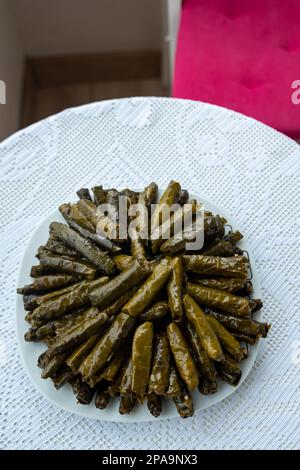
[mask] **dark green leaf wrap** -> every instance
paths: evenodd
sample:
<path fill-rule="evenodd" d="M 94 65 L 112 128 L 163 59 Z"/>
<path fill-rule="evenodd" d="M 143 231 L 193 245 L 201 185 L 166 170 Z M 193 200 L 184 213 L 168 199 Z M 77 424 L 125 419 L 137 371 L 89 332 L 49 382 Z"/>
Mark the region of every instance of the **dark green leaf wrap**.
<path fill-rule="evenodd" d="M 251 318 L 251 310 L 250 305 L 248 299 L 241 297 L 235 295 L 228 292 L 210 288 L 190 283 L 187 283 L 186 289 L 189 294 L 200 304 L 209 307 L 217 308 L 224 311 L 235 315 L 240 317 Z"/>
<path fill-rule="evenodd" d="M 149 393 L 154 393 L 157 395 L 164 395 L 168 388 L 169 384 L 170 360 L 170 353 L 169 344 L 165 333 L 159 333 L 155 336 L 153 357 L 152 364 L 152 369 L 149 382 Z"/>
<path fill-rule="evenodd" d="M 96 273 L 96 269 L 94 265 L 88 261 L 82 259 L 76 258 L 60 255 L 55 255 L 45 248 L 39 248 L 37 256 L 41 264 L 41 265 L 55 269 L 56 271 L 68 273 L 77 276 L 84 277 L 90 280 L 95 278 Z"/>
<path fill-rule="evenodd" d="M 108 364 L 103 371 L 98 372 L 97 374 L 89 379 L 89 386 L 93 386 L 101 380 L 108 382 L 112 382 L 116 377 L 122 366 L 126 360 L 128 356 L 131 351 L 131 344 L 126 344 L 121 347 L 111 359 Z"/>
<path fill-rule="evenodd" d="M 270 324 L 259 322 L 253 319 L 242 318 L 227 314 L 222 313 L 212 309 L 207 309 L 207 312 L 210 313 L 221 323 L 228 329 L 234 332 L 243 334 L 251 337 L 255 337 L 259 338 L 260 336 L 264 338 L 266 337 L 270 328 Z"/>
<path fill-rule="evenodd" d="M 66 363 L 73 371 L 77 371 L 80 365 L 84 359 L 91 351 L 99 340 L 101 336 L 101 329 L 100 328 L 100 332 L 98 332 L 89 338 L 85 341 L 73 351 L 71 355 L 66 359 Z"/>
<path fill-rule="evenodd" d="M 64 363 L 66 358 L 67 358 L 67 353 L 62 353 L 64 354 L 58 354 L 53 357 L 49 358 L 49 356 L 47 353 L 47 357 L 41 376 L 44 380 L 48 378 L 61 367 Z"/>
<path fill-rule="evenodd" d="M 161 247 L 161 251 L 166 254 L 171 255 L 183 252 L 186 247 L 186 243 L 195 241 L 199 225 L 196 220 L 193 223 L 184 228 L 180 237 L 176 234 L 164 242 Z M 223 236 L 224 232 L 224 227 L 222 222 L 219 216 L 204 216 L 204 242 L 208 242 Z"/>
<path fill-rule="evenodd" d="M 69 256 L 78 257 L 78 252 L 69 247 L 63 242 L 51 236 L 50 236 L 45 246 L 48 250 L 55 254 Z"/>
<path fill-rule="evenodd" d="M 102 185 L 100 186 L 96 186 L 92 188 L 92 190 L 94 198 L 94 204 L 97 206 L 101 205 L 106 203 L 106 193 L 103 189 Z"/>
<path fill-rule="evenodd" d="M 217 336 L 224 350 L 228 352 L 235 360 L 240 361 L 244 358 L 244 352 L 240 344 L 222 324 L 212 315 L 207 315 L 207 320 L 211 325 Z"/>
<path fill-rule="evenodd" d="M 201 249 L 201 254 L 207 256 L 233 257 L 235 254 L 242 251 L 240 250 L 231 243 L 227 241 L 223 240 L 221 240 L 211 246 L 208 247 L 202 251 Z"/>
<path fill-rule="evenodd" d="M 80 235 L 74 230 L 66 225 L 56 222 L 52 222 L 50 225 L 50 232 L 57 238 L 64 242 L 69 246 L 74 249 L 87 259 L 99 269 L 106 274 L 112 274 L 115 268 L 115 265 L 113 261 L 106 252 L 102 250 L 91 241 L 84 238 Z"/>
<path fill-rule="evenodd" d="M 198 383 L 198 374 L 197 369 L 190 351 L 185 339 L 178 326 L 178 325 L 173 322 L 168 325 L 167 330 L 167 334 L 169 342 L 178 371 L 182 379 L 186 384 L 188 388 L 192 391 L 197 387 Z"/>
<path fill-rule="evenodd" d="M 226 241 L 230 241 L 232 243 L 238 243 L 242 238 L 243 240 L 243 235 L 238 231 L 231 231 L 224 237 Z"/>
<path fill-rule="evenodd" d="M 37 277 L 32 284 L 25 286 L 16 290 L 20 294 L 39 294 L 48 292 L 52 291 L 74 284 L 78 281 L 78 277 L 66 274 L 59 274 L 55 275 L 48 275 Z"/>
<path fill-rule="evenodd" d="M 228 278 L 203 278 L 194 276 L 191 280 L 194 283 L 210 288 L 227 291 L 233 293 L 237 292 L 244 289 L 249 289 L 251 294 L 251 286 L 248 287 L 248 281 L 243 279 L 233 278 L 234 279 Z"/>
<path fill-rule="evenodd" d="M 42 320 L 46 322 L 56 318 L 73 309 L 88 305 L 89 301 L 87 290 L 87 283 L 82 283 L 72 291 L 53 299 L 43 303 L 34 310 L 32 314 L 32 322 Z"/>
<path fill-rule="evenodd" d="M 168 302 L 170 309 L 173 321 L 177 322 L 181 322 L 183 316 L 182 295 L 183 273 L 182 267 L 182 263 L 181 259 L 177 257 L 172 260 L 172 271 L 170 279 L 167 286 Z"/>
<path fill-rule="evenodd" d="M 86 199 L 91 201 L 92 200 L 89 189 L 87 188 L 80 188 L 76 193 L 79 198 L 82 199 Z"/>
<path fill-rule="evenodd" d="M 110 400 L 110 396 L 109 394 L 102 384 L 100 384 L 98 389 L 97 390 L 95 400 L 95 406 L 96 408 L 101 410 L 105 409 L 108 405 Z"/>
<path fill-rule="evenodd" d="M 92 241 L 98 246 L 113 253 L 121 252 L 121 248 L 107 238 L 106 236 L 102 235 L 98 232 L 96 234 L 96 230 L 92 223 L 85 217 L 79 209 L 77 205 L 66 204 L 62 204 L 59 208 L 62 215 L 70 227 L 78 232 L 82 237 Z"/>
<path fill-rule="evenodd" d="M 139 283 L 149 275 L 151 271 L 147 264 L 142 262 L 137 259 L 124 271 L 123 271 L 118 275 L 103 286 L 91 289 L 89 293 L 89 299 L 93 305 L 97 305 L 101 308 L 103 308 L 107 305 L 115 300 L 121 295 L 132 288 Z"/>
<path fill-rule="evenodd" d="M 157 201 L 158 187 L 156 183 L 155 182 L 151 182 L 150 185 L 145 188 L 146 197 L 148 204 L 148 209 L 151 209 L 151 205 L 156 203 Z"/>
<path fill-rule="evenodd" d="M 160 251 L 160 247 L 165 243 L 164 247 L 169 244 L 165 240 L 172 239 L 171 246 L 176 245 L 176 249 L 175 248 L 170 251 L 174 252 L 174 253 L 181 250 L 177 250 L 177 242 L 178 238 L 173 239 L 174 235 L 178 233 L 178 230 L 182 230 L 184 221 L 187 220 L 187 217 L 192 217 L 192 214 L 195 214 L 198 208 L 197 202 L 190 202 L 183 207 L 176 210 L 165 222 L 160 225 L 159 230 L 158 236 L 152 240 L 152 249 L 153 253 L 157 253 Z M 163 247 L 162 251 L 165 249 Z"/>
<path fill-rule="evenodd" d="M 236 278 L 247 279 L 248 273 L 249 264 L 246 258 L 242 256 L 237 256 L 225 258 L 226 257 L 220 257 L 197 255 L 184 255 L 182 258 L 187 271 L 191 271 L 199 274 L 213 276 L 218 276 L 232 278 Z"/>
<path fill-rule="evenodd" d="M 210 358 L 216 361 L 221 361 L 223 358 L 223 352 L 220 344 L 216 334 L 208 322 L 204 313 L 198 304 L 188 294 L 184 294 L 183 300 L 185 311 L 187 317 L 191 322 L 194 326 L 203 346 L 207 353 Z"/>
<path fill-rule="evenodd" d="M 178 414 L 183 418 L 187 418 L 193 416 L 194 412 L 194 408 L 192 398 L 190 393 L 189 390 L 184 387 L 183 387 L 180 395 L 173 398 Z"/>
<path fill-rule="evenodd" d="M 142 313 L 155 299 L 158 294 L 164 286 L 168 280 L 170 276 L 172 267 L 170 262 L 164 260 L 156 266 L 151 274 L 144 283 L 127 303 L 123 308 L 123 311 L 127 313 L 133 317 L 135 317 Z"/>
<path fill-rule="evenodd" d="M 66 351 L 78 346 L 81 343 L 97 332 L 101 326 L 107 322 L 109 317 L 107 316 L 106 311 L 100 312 L 96 306 L 89 308 L 81 321 L 73 326 L 71 326 L 65 334 L 59 335 L 56 341 L 51 347 L 49 351 L 50 354 L 53 355 Z"/>
<path fill-rule="evenodd" d="M 142 322 L 159 320 L 160 319 L 164 317 L 170 313 L 170 309 L 168 303 L 165 301 L 159 301 L 161 302 L 157 302 L 147 309 L 139 316 L 139 320 Z"/>
<path fill-rule="evenodd" d="M 134 260 L 135 259 L 131 256 L 123 254 L 118 255 L 114 256 L 114 261 L 119 271 L 123 271 L 129 268 L 129 267 L 132 263 Z"/>
<path fill-rule="evenodd" d="M 181 385 L 178 371 L 177 370 L 176 365 L 171 361 L 170 369 L 169 374 L 169 385 L 167 390 L 165 396 L 169 398 L 173 398 L 180 395 L 181 391 Z"/>
<path fill-rule="evenodd" d="M 127 361 L 125 365 L 122 373 L 122 377 L 120 387 L 120 401 L 119 410 L 120 414 L 127 414 L 131 412 L 134 407 L 136 403 L 136 398 L 135 394 L 131 391 L 132 379 L 132 356 Z"/>
<path fill-rule="evenodd" d="M 75 288 L 69 291 L 64 294 L 44 302 L 33 311 L 31 321 L 33 325 L 41 326 L 41 323 L 49 321 L 61 316 L 70 311 L 90 304 L 88 294 L 88 290 L 90 286 L 98 285 L 107 282 L 108 277 L 102 277 L 90 283 L 86 281 L 82 282 Z"/>
<path fill-rule="evenodd" d="M 222 362 L 218 364 L 218 371 L 222 379 L 230 384 L 235 386 L 239 383 L 242 373 L 239 366 L 238 362 L 231 357 L 230 355 L 226 354 L 225 353 L 224 359 Z"/>
<path fill-rule="evenodd" d="M 157 228 L 160 224 L 160 220 L 162 216 L 163 211 L 163 207 L 164 205 L 171 206 L 174 204 L 178 196 L 178 194 L 181 189 L 180 185 L 179 183 L 175 181 L 171 181 L 166 189 L 162 195 L 152 215 L 151 220 L 151 229 L 152 231 Z M 162 219 L 162 223 L 164 222 Z"/>
<path fill-rule="evenodd" d="M 135 322 L 131 317 L 124 313 L 119 313 L 108 330 L 100 340 L 85 360 L 84 360 L 79 369 L 80 372 L 84 378 L 92 377 L 94 375 L 108 363 L 114 352 L 129 335 L 133 328 Z"/>
<path fill-rule="evenodd" d="M 206 394 L 211 394 L 217 392 L 217 372 L 215 367 L 214 362 L 208 355 L 206 351 L 203 347 L 199 337 L 194 326 L 190 321 L 186 321 L 185 328 L 185 332 L 188 340 L 192 348 L 195 361 L 198 367 L 200 373 L 199 379 L 199 383 L 198 387 L 201 393 Z"/>
<path fill-rule="evenodd" d="M 46 266 L 40 265 L 35 265 L 31 267 L 30 273 L 30 277 L 37 278 L 41 276 L 50 275 L 54 274 L 55 275 L 60 274 L 55 268 L 51 268 Z"/>
<path fill-rule="evenodd" d="M 36 302 L 38 306 L 44 303 L 52 300 L 63 295 L 71 292 L 82 284 L 82 280 L 81 282 L 74 284 L 52 292 L 41 295 L 37 297 Z"/>
<path fill-rule="evenodd" d="M 158 417 L 161 413 L 162 409 L 162 400 L 161 396 L 156 395 L 155 393 L 150 393 L 152 394 L 147 395 L 147 406 L 150 412 L 154 417 Z"/>
<path fill-rule="evenodd" d="M 134 334 L 132 348 L 132 392 L 135 393 L 139 401 L 142 402 L 147 391 L 151 369 L 152 355 L 154 330 L 152 322 L 146 322 L 138 326 Z"/>

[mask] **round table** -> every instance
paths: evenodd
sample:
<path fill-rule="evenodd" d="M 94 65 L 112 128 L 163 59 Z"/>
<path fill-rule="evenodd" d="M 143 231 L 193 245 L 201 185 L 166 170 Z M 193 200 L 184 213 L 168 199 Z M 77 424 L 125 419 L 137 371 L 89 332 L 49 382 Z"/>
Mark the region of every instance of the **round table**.
<path fill-rule="evenodd" d="M 256 121 L 234 112 L 204 103 L 164 98 L 130 98 L 89 104 L 65 111 L 18 132 L 0 145 L 1 215 L 0 269 L 1 273 L 0 342 L 0 394 L 1 398 L 0 447 L 7 449 L 235 449 L 297 449 L 300 444 L 299 422 L 300 418 L 300 268 L 300 147 L 287 137 Z M 70 414 L 55 407 L 36 391 L 22 367 L 15 334 L 15 295 L 17 272 L 26 245 L 40 221 L 61 203 L 70 199 L 79 187 L 100 184 L 110 187 L 140 187 L 154 180 L 162 187 L 167 185 L 170 179 L 177 179 L 192 192 L 204 195 L 234 215 L 253 252 L 263 293 L 264 317 L 273 324 L 268 337 L 261 344 L 257 360 L 250 374 L 240 388 L 226 400 L 185 420 L 178 418 L 151 423 L 129 424 L 96 421 Z"/>

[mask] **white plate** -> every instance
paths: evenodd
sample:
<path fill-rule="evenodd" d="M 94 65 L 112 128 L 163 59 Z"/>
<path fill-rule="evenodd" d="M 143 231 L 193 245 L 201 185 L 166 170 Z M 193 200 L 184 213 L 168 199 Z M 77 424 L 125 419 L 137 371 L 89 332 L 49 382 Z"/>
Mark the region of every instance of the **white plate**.
<path fill-rule="evenodd" d="M 60 390 L 56 390 L 51 381 L 42 379 L 40 375 L 42 370 L 36 366 L 38 357 L 45 349 L 45 344 L 24 342 L 24 335 L 30 326 L 25 320 L 25 313 L 21 296 L 17 294 L 16 305 L 16 324 L 18 341 L 24 366 L 35 387 L 49 400 L 64 410 L 87 417 L 102 420 L 120 422 L 138 422 L 159 420 L 178 416 L 175 406 L 171 400 L 164 400 L 162 413 L 158 418 L 154 418 L 149 412 L 146 404 L 137 406 L 129 415 L 120 415 L 118 411 L 119 400 L 113 400 L 105 410 L 97 410 L 93 402 L 89 405 L 80 405 L 76 403 L 76 399 L 69 385 L 64 386 Z M 25 252 L 20 268 L 18 279 L 18 288 L 31 282 L 29 273 L 32 265 L 37 264 L 36 253 L 39 246 L 47 242 L 49 231 L 49 224 L 53 221 L 65 221 L 57 209 L 41 223 L 34 233 Z M 238 388 L 219 380 L 217 393 L 210 395 L 202 395 L 196 390 L 193 394 L 195 412 L 213 405 L 226 398 Z M 249 347 L 249 357 L 241 362 L 242 377 L 238 385 L 240 387 L 252 368 L 257 355 L 259 343 Z M 224 210 L 215 206 L 206 199 L 192 195 L 190 196 L 205 204 L 205 209 L 224 216 L 234 228 L 238 229 L 232 217 Z M 256 298 L 262 297 L 251 251 L 244 238 L 239 244 L 241 248 L 248 251 L 250 258 L 253 275 L 252 281 Z M 261 312 L 256 313 L 256 319 L 261 320 Z"/>

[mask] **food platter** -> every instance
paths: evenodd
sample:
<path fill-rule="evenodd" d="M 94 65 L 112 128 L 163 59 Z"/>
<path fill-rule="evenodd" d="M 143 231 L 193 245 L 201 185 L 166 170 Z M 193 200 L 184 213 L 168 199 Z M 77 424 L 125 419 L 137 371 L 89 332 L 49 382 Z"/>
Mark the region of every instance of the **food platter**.
<path fill-rule="evenodd" d="M 164 419 L 178 416 L 175 406 L 171 400 L 164 400 L 163 411 L 158 418 L 154 418 L 149 412 L 146 404 L 136 406 L 130 414 L 121 416 L 118 411 L 118 401 L 114 399 L 107 409 L 101 411 L 95 408 L 94 404 L 86 405 L 77 404 L 69 384 L 56 391 L 50 380 L 42 380 L 41 375 L 41 370 L 36 366 L 38 357 L 47 348 L 43 344 L 24 341 L 24 335 L 28 329 L 28 325 L 25 319 L 25 313 L 21 296 L 17 296 L 16 303 L 16 324 L 18 341 L 24 366 L 31 380 L 37 389 L 50 401 L 64 410 L 83 416 L 96 419 L 119 422 L 137 422 Z M 211 406 L 230 396 L 241 385 L 250 372 L 255 360 L 259 345 L 259 341 L 253 346 L 249 346 L 249 356 L 240 363 L 242 374 L 239 384 L 235 387 L 223 381 L 218 380 L 218 391 L 211 395 L 201 395 L 197 390 L 193 392 L 194 407 L 196 412 Z M 47 241 L 50 223 L 54 221 L 65 222 L 60 212 L 56 210 L 42 221 L 35 231 L 26 249 L 20 268 L 17 285 L 22 286 L 30 283 L 30 267 L 37 262 L 35 258 L 38 247 Z M 218 207 L 203 197 L 190 194 L 190 196 L 204 203 L 205 210 L 220 214 L 226 218 L 235 230 L 238 230 L 238 226 L 232 217 L 222 208 Z M 240 248 L 247 251 L 251 260 L 252 280 L 255 297 L 261 297 L 259 283 L 251 251 L 245 237 L 239 244 Z M 262 314 L 259 310 L 255 315 L 255 319 L 260 320 Z"/>

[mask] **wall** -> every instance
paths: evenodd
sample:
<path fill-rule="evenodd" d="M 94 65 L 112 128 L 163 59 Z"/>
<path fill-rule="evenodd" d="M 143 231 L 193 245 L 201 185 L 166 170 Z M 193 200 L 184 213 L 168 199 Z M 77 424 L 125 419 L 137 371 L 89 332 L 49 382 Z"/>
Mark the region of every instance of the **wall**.
<path fill-rule="evenodd" d="M 29 56 L 38 56 L 79 53 L 117 51 L 132 49 L 160 49 L 162 44 L 162 25 L 161 12 L 163 0 L 29 0 L 8 0 L 13 10 L 26 52 Z"/>
<path fill-rule="evenodd" d="M 0 141 L 18 129 L 19 125 L 20 111 L 20 105 L 22 88 L 23 72 L 23 55 L 20 41 L 19 40 L 14 19 L 9 9 L 7 0 L 0 0 L 0 79 L 6 83 L 6 104 L 0 104 Z"/>

